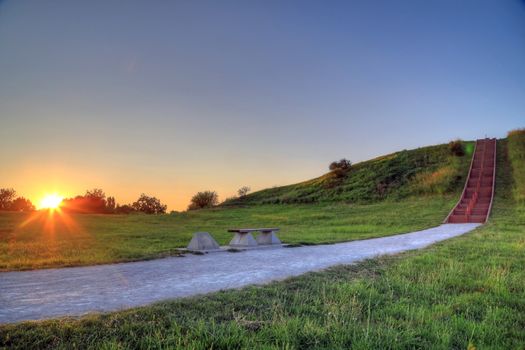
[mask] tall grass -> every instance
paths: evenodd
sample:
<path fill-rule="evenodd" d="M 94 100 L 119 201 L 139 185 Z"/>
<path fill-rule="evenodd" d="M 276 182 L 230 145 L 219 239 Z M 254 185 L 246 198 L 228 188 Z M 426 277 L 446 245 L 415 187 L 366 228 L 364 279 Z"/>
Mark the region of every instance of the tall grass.
<path fill-rule="evenodd" d="M 513 176 L 515 181 L 514 192 L 514 196 L 517 201 L 521 203 L 525 203 L 525 129 L 517 129 L 508 133 L 508 155 L 512 168 Z"/>

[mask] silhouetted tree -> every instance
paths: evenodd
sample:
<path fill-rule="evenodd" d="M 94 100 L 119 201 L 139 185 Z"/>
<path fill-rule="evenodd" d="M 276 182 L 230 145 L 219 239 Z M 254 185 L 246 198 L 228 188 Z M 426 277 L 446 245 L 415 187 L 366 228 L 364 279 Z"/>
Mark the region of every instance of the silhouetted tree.
<path fill-rule="evenodd" d="M 85 196 L 85 197 L 101 199 L 105 199 L 106 197 L 106 196 L 103 190 L 98 188 L 94 188 L 93 190 L 87 190 Z"/>
<path fill-rule="evenodd" d="M 187 210 L 192 210 L 212 207 L 218 204 L 218 194 L 214 191 L 203 191 L 199 192 L 193 196 Z"/>
<path fill-rule="evenodd" d="M 14 211 L 23 211 L 21 212 L 33 211 L 36 209 L 35 208 L 31 201 L 23 197 L 19 197 L 17 198 L 11 202 L 9 210 Z"/>
<path fill-rule="evenodd" d="M 154 197 L 150 197 L 142 193 L 138 200 L 131 205 L 137 211 L 142 212 L 148 214 L 160 214 L 166 212 L 167 206 L 162 204 L 161 204 L 160 200 Z"/>
<path fill-rule="evenodd" d="M 237 192 L 239 197 L 243 197 L 247 195 L 251 190 L 251 188 L 247 186 L 244 186 L 240 188 Z"/>
<path fill-rule="evenodd" d="M 107 197 L 106 202 L 106 211 L 109 212 L 115 212 L 116 206 L 116 202 L 114 197 L 110 196 L 111 197 Z"/>
<path fill-rule="evenodd" d="M 10 207 L 12 202 L 15 198 L 16 194 L 15 190 L 11 188 L 3 188 L 1 189 L 0 190 L 0 210 L 11 210 L 9 209 Z"/>
<path fill-rule="evenodd" d="M 87 190 L 84 199 L 84 205 L 89 212 L 96 213 L 106 213 L 106 197 L 104 191 L 101 189 L 96 188 L 92 190 Z"/>
<path fill-rule="evenodd" d="M 64 199 L 61 206 L 63 210 L 74 212 L 83 213 L 99 213 L 101 214 L 111 212 L 107 207 L 106 195 L 102 189 L 96 188 L 92 190 L 87 190 L 85 196 L 77 196 L 73 198 Z"/>

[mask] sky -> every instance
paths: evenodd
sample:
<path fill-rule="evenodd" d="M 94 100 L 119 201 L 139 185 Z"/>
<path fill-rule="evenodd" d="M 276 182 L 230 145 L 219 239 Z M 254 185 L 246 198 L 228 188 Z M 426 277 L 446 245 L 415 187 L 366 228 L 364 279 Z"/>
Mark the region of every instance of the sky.
<path fill-rule="evenodd" d="M 0 187 L 12 187 L 36 203 L 44 194 L 55 192 L 67 196 L 82 194 L 88 189 L 100 187 L 122 204 L 132 202 L 142 193 L 158 197 L 171 210 L 184 210 L 195 192 L 214 189 L 224 200 L 245 184 L 255 190 L 307 180 L 325 173 L 330 162 L 344 157 L 356 162 L 400 150 L 442 143 L 458 138 L 469 140 L 485 137 L 504 137 L 509 130 L 525 126 L 525 2 L 521 0 L 368 0 L 356 1 L 192 0 L 184 1 L 48 0 L 0 0 Z"/>

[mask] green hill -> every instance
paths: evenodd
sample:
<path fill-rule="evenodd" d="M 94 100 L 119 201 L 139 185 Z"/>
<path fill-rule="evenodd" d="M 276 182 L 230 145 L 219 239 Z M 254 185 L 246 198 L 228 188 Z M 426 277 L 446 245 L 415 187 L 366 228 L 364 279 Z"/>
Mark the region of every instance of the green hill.
<path fill-rule="evenodd" d="M 474 144 L 473 142 L 462 142 L 465 152 L 465 156 L 455 156 L 451 150 L 449 144 L 444 144 L 420 148 L 412 150 L 405 150 L 356 164 L 338 178 L 335 173 L 331 172 L 317 178 L 296 184 L 271 188 L 252 193 L 246 196 L 225 201 L 222 206 L 260 204 L 278 204 L 332 202 L 368 203 L 389 199 L 394 200 L 418 195 L 454 193 L 462 188 L 467 175 Z"/>

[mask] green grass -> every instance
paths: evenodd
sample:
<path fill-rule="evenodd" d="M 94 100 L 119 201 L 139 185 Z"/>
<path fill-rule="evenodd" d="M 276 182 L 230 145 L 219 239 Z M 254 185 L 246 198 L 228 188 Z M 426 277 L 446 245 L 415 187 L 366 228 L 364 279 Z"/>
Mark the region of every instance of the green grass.
<path fill-rule="evenodd" d="M 89 316 L 78 319 L 63 319 L 39 322 L 28 322 L 0 327 L 0 346 L 12 348 L 82 348 L 105 349 L 143 348 L 218 349 L 245 348 L 303 349 L 307 348 L 406 349 L 524 349 L 525 342 L 525 206 L 515 204 L 512 194 L 512 178 L 506 154 L 506 142 L 500 142 L 498 148 L 497 191 L 491 220 L 487 225 L 463 236 L 434 245 L 426 249 L 362 262 L 358 265 L 342 266 L 262 286 L 256 286 L 157 304 L 121 312 Z"/>
<path fill-rule="evenodd" d="M 29 215 L 21 213 L 0 213 L 0 271 L 65 266 L 85 265 L 146 259 L 177 254 L 176 247 L 186 247 L 195 231 L 208 231 L 222 244 L 227 244 L 233 235 L 225 231 L 233 227 L 245 227 L 276 226 L 282 228 L 279 237 L 286 243 L 328 243 L 383 236 L 426 228 L 440 223 L 453 205 L 457 197 L 449 196 L 445 197 L 429 196 L 420 200 L 390 201 L 367 205 L 353 205 L 341 203 L 300 205 L 264 205 L 241 208 L 221 208 L 168 215 L 75 215 L 64 218 L 58 215 L 52 220 L 48 220 L 46 215 L 21 227 Z"/>
<path fill-rule="evenodd" d="M 329 173 L 311 180 L 291 185 L 271 188 L 255 192 L 244 197 L 226 201 L 223 205 L 228 206 L 243 204 L 267 204 L 310 203 L 337 202 L 366 203 L 381 201 L 386 199 L 397 200 L 417 195 L 450 194 L 462 189 L 467 175 L 473 149 L 474 142 L 463 142 L 467 155 L 460 157 L 451 155 L 448 144 L 433 146 L 398 152 L 353 165 L 343 178 L 337 179 Z"/>
<path fill-rule="evenodd" d="M 336 181 L 329 175 L 299 184 L 260 191 L 213 209 L 158 216 L 134 215 L 55 215 L 52 220 L 45 214 L 35 218 L 23 213 L 0 213 L 0 271 L 97 264 L 155 258 L 179 254 L 176 248 L 186 247 L 195 231 L 208 231 L 222 244 L 227 244 L 231 238 L 227 228 L 242 226 L 246 227 L 275 226 L 281 228 L 280 237 L 285 243 L 329 243 L 383 236 L 423 229 L 440 224 L 457 199 L 467 175 L 471 152 L 462 157 L 452 156 L 447 144 L 403 151 L 357 164 L 343 178 Z M 465 143 L 467 150 L 472 150 L 472 143 Z"/>
<path fill-rule="evenodd" d="M 509 148 L 509 157 L 512 167 L 513 176 L 516 180 L 516 185 L 514 189 L 514 193 L 516 200 L 520 202 L 525 203 L 525 129 L 518 129 L 513 131 L 509 132 L 508 138 Z"/>

